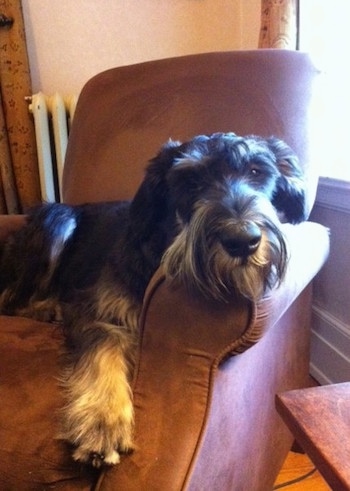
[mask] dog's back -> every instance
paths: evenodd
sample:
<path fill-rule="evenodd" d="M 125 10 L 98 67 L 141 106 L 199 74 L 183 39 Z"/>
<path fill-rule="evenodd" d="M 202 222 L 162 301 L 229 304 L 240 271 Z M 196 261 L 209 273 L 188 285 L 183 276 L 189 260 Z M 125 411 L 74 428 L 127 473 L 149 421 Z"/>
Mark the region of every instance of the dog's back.
<path fill-rule="evenodd" d="M 62 204 L 49 204 L 37 207 L 29 214 L 27 225 L 8 238 L 2 247 L 0 265 L 0 311 L 4 314 L 12 315 L 16 313 L 26 314 L 26 308 L 31 306 L 27 315 L 48 320 L 52 314 L 42 312 L 44 308 L 34 309 L 34 304 L 38 305 L 49 300 L 69 301 L 74 292 L 87 289 L 97 282 L 112 250 L 121 242 L 126 233 L 129 203 L 100 203 L 73 207 Z"/>

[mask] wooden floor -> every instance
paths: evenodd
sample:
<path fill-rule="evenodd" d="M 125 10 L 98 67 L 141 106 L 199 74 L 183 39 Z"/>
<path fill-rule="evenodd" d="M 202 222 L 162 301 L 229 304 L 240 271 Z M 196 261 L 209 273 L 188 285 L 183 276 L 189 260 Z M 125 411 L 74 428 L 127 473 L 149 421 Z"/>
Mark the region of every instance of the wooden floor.
<path fill-rule="evenodd" d="M 289 453 L 276 481 L 274 489 L 279 489 L 289 491 L 332 491 L 331 489 L 323 479 L 319 472 L 317 471 L 310 476 L 297 483 L 289 485 L 285 487 L 277 487 L 277 486 L 301 477 L 316 467 L 307 456 L 306 454 L 290 452 Z"/>

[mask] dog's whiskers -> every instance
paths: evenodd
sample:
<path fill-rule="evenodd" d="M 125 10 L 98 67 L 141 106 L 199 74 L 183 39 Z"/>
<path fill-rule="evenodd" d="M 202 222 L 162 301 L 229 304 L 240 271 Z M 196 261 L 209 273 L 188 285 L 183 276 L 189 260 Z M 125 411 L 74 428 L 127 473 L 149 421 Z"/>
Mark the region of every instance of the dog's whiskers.
<path fill-rule="evenodd" d="M 255 221 L 252 221 L 253 213 L 251 208 L 243 207 L 245 211 L 239 217 L 237 211 L 219 203 L 204 201 L 197 205 L 189 222 L 185 225 L 172 244 L 165 252 L 162 261 L 166 276 L 175 285 L 184 286 L 193 295 L 200 295 L 213 300 L 228 301 L 234 295 L 240 294 L 252 300 L 261 296 L 265 288 L 273 286 L 276 282 L 278 275 L 282 273 L 279 263 L 280 257 L 284 250 L 282 235 L 278 235 L 275 223 L 277 219 L 274 212 L 268 218 L 255 211 Z M 253 231 L 253 240 L 257 234 L 256 245 L 250 249 L 249 243 L 251 239 L 248 233 L 239 238 L 238 244 L 234 243 L 238 231 L 247 229 L 248 225 Z M 259 197 L 260 201 L 256 198 L 250 200 L 258 211 L 260 202 L 266 199 Z M 261 208 L 272 208 L 261 202 Z M 240 241 L 248 240 L 248 246 Z M 232 246 L 228 245 L 227 240 L 232 241 Z"/>

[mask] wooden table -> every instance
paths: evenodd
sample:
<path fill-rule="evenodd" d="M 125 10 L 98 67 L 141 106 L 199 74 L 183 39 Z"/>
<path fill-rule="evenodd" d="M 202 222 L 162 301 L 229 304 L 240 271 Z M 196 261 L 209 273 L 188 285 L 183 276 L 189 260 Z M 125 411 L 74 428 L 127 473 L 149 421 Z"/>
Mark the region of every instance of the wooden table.
<path fill-rule="evenodd" d="M 338 384 L 290 391 L 276 396 L 276 406 L 278 411 L 298 442 L 313 461 L 324 478 L 334 491 L 350 491 L 350 383 Z"/>

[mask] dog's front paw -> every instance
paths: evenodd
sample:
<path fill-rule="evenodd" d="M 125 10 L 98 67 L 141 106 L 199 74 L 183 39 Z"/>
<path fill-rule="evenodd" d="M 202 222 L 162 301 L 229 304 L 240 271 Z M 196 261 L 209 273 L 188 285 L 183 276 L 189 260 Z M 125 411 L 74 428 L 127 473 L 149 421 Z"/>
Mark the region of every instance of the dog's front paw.
<path fill-rule="evenodd" d="M 117 397 L 113 408 L 107 395 L 98 405 L 82 408 L 81 405 L 82 401 L 77 401 L 77 404 L 72 403 L 66 410 L 66 429 L 63 436 L 70 441 L 74 446 L 73 457 L 74 460 L 91 465 L 98 468 L 104 465 L 114 465 L 120 462 L 120 453 L 130 453 L 133 449 L 132 437 L 133 431 L 133 408 L 131 400 L 117 403 Z"/>
<path fill-rule="evenodd" d="M 128 383 L 125 363 L 116 350 L 111 350 L 107 352 L 97 352 L 95 359 L 90 355 L 88 364 L 82 363 L 75 365 L 63 383 L 67 398 L 67 403 L 63 411 L 63 431 L 62 437 L 70 442 L 75 447 L 73 458 L 78 461 L 91 464 L 95 467 L 118 464 L 120 457 L 120 453 L 130 452 L 133 448 L 132 442 L 134 414 L 131 389 Z"/>
<path fill-rule="evenodd" d="M 132 437 L 132 416 L 125 419 L 115 418 L 115 422 L 111 420 L 107 423 L 97 419 L 91 425 L 84 428 L 84 434 L 79 434 L 78 438 L 73 436 L 70 440 L 74 442 L 76 447 L 73 453 L 73 459 L 77 461 L 91 465 L 98 468 L 104 465 L 114 465 L 120 463 L 120 453 L 128 453 L 133 450 Z"/>

